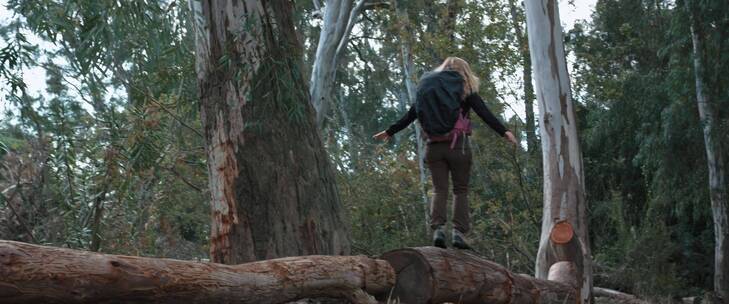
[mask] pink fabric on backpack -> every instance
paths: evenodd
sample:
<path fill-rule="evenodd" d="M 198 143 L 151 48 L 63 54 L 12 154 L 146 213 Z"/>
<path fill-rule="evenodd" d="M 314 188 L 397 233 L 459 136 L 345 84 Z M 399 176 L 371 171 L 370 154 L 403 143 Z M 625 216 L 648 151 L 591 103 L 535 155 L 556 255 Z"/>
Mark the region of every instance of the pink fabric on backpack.
<path fill-rule="evenodd" d="M 459 113 L 459 116 L 451 132 L 451 136 L 453 137 L 450 147 L 452 149 L 454 149 L 457 140 L 459 136 L 465 136 L 470 133 L 472 129 L 471 124 L 470 118 L 469 120 L 464 113 Z"/>

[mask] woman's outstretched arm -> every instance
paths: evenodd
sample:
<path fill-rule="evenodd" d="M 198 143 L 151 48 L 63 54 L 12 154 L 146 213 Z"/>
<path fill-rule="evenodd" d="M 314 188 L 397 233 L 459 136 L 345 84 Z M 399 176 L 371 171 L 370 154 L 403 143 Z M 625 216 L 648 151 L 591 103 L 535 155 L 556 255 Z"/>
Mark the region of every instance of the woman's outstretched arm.
<path fill-rule="evenodd" d="M 500 135 L 505 138 L 512 143 L 517 144 L 516 138 L 514 137 L 513 133 L 508 130 L 493 114 L 488 108 L 482 99 L 478 94 L 473 94 L 467 97 L 465 101 L 484 122 Z"/>
<path fill-rule="evenodd" d="M 407 113 L 399 120 L 384 131 L 378 133 L 373 136 L 376 139 L 386 140 L 412 123 L 417 117 L 414 104 L 411 106 Z"/>

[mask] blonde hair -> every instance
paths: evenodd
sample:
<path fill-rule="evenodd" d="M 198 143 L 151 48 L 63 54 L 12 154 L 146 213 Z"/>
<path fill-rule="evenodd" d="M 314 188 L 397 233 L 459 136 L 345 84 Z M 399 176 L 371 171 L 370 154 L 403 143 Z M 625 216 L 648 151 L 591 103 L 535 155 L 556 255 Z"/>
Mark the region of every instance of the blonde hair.
<path fill-rule="evenodd" d="M 443 71 L 455 71 L 459 73 L 464 80 L 464 98 L 474 93 L 478 93 L 479 89 L 479 79 L 471 69 L 468 63 L 464 60 L 458 57 L 447 57 L 441 65 L 437 67 L 434 71 L 438 72 Z"/>

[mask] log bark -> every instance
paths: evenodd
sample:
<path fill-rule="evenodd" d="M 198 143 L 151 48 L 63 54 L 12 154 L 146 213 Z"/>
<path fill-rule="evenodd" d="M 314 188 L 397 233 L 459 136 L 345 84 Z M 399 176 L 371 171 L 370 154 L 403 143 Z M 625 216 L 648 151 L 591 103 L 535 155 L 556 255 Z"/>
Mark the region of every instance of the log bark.
<path fill-rule="evenodd" d="M 349 254 L 347 226 L 335 184 L 335 175 L 314 121 L 314 112 L 309 100 L 307 84 L 302 73 L 303 50 L 294 27 L 292 2 L 285 0 L 210 1 L 192 0 L 190 4 L 195 23 L 196 45 L 196 68 L 208 167 L 212 217 L 210 255 L 214 262 L 233 264 L 276 257 L 321 254 Z"/>
<path fill-rule="evenodd" d="M 397 274 L 397 280 L 390 297 L 409 304 L 454 302 L 463 304 L 474 303 L 504 303 L 523 304 L 534 303 L 549 304 L 580 303 L 576 288 L 563 283 L 543 280 L 511 272 L 502 266 L 484 259 L 468 251 L 442 249 L 434 247 L 420 247 L 396 250 L 383 254 L 380 258 L 389 261 Z"/>
<path fill-rule="evenodd" d="M 570 83 L 565 57 L 562 29 L 559 18 L 558 5 L 556 0 L 535 0 L 526 2 L 527 27 L 531 61 L 534 72 L 535 90 L 540 111 L 539 122 L 542 147 L 543 181 L 544 206 L 540 244 L 535 267 L 536 277 L 546 279 L 553 263 L 548 261 L 547 252 L 550 246 L 550 232 L 555 223 L 562 220 L 567 221 L 574 229 L 576 237 L 582 247 L 582 254 L 572 261 L 583 265 L 580 284 L 581 300 L 585 303 L 591 303 L 592 277 L 592 267 L 588 229 L 582 156 L 580 147 L 574 108 L 572 102 Z"/>
<path fill-rule="evenodd" d="M 593 287 L 593 295 L 596 297 L 610 298 L 616 304 L 650 304 L 650 302 L 640 299 L 633 295 L 610 289 L 597 287 Z"/>
<path fill-rule="evenodd" d="M 704 36 L 700 18 L 698 3 L 694 0 L 685 1 L 689 13 L 691 24 L 690 28 L 692 38 L 696 96 L 698 110 L 700 119 L 702 123 L 709 178 L 709 184 L 712 214 L 714 225 L 715 248 L 714 253 L 714 291 L 723 302 L 729 304 L 729 239 L 729 191 L 727 187 L 726 171 L 724 167 L 724 155 L 717 128 L 717 116 L 715 112 L 713 100 L 704 77 L 705 70 L 704 53 Z"/>
<path fill-rule="evenodd" d="M 183 303 L 283 303 L 303 298 L 316 298 L 321 297 L 345 299 L 355 303 L 377 303 L 369 294 L 386 294 L 395 283 L 395 273 L 386 261 L 373 259 L 363 256 L 309 256 L 285 258 L 234 265 L 103 254 L 91 252 L 42 246 L 10 241 L 0 241 L 0 303 L 118 303 L 122 302 Z"/>

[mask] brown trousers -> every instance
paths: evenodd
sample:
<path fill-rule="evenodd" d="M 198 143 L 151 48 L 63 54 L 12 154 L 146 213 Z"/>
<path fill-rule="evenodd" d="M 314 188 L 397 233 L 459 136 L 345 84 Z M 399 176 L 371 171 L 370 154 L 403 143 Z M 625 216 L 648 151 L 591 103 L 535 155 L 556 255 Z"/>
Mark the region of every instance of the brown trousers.
<path fill-rule="evenodd" d="M 447 206 L 449 185 L 449 174 L 453 184 L 454 203 L 453 212 L 453 220 L 454 228 L 463 233 L 467 233 L 470 228 L 468 197 L 468 189 L 472 160 L 472 155 L 469 143 L 467 137 L 460 137 L 455 145 L 454 149 L 450 149 L 451 142 L 429 142 L 426 147 L 424 160 L 431 172 L 434 194 L 432 199 L 430 208 L 431 214 L 430 224 L 433 229 L 446 223 Z"/>

